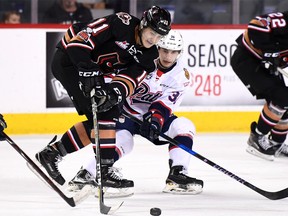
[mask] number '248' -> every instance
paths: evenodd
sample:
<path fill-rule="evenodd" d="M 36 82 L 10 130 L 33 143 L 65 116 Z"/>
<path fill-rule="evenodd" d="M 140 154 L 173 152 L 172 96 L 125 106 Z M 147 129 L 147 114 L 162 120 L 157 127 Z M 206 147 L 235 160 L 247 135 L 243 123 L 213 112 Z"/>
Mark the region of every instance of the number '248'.
<path fill-rule="evenodd" d="M 194 86 L 195 88 L 195 96 L 206 96 L 204 95 L 213 96 L 220 96 L 221 94 L 221 76 L 219 75 L 195 75 L 191 86 Z"/>

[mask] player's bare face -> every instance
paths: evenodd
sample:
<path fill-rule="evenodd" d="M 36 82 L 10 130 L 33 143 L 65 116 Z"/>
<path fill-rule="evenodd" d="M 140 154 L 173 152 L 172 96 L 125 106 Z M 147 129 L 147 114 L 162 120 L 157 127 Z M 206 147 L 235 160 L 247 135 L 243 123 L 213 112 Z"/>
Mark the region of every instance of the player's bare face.
<path fill-rule="evenodd" d="M 11 14 L 9 18 L 7 18 L 9 19 L 4 22 L 7 24 L 20 24 L 21 23 L 20 18 L 20 16 L 16 14 Z"/>
<path fill-rule="evenodd" d="M 176 61 L 178 56 L 180 52 L 181 51 L 170 50 L 162 48 L 159 48 L 158 53 L 159 51 L 159 59 L 160 63 L 163 67 L 168 68 L 172 66 L 175 62 Z"/>
<path fill-rule="evenodd" d="M 147 27 L 148 28 L 144 28 L 142 31 L 141 40 L 142 38 L 142 44 L 145 48 L 149 48 L 158 43 L 159 41 L 163 36 L 152 30 L 151 28 Z"/>

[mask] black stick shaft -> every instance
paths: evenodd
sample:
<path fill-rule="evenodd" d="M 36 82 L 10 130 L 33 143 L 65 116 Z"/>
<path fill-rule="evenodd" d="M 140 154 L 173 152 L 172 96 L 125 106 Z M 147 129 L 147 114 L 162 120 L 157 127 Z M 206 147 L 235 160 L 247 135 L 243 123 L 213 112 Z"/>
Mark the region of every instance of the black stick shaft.
<path fill-rule="evenodd" d="M 36 165 L 24 151 L 6 134 L 7 133 L 1 132 L 1 134 L 12 147 L 28 162 L 31 166 L 43 179 L 52 189 L 58 193 L 60 197 L 72 207 L 75 207 L 76 205 L 74 199 L 66 196 L 53 182 L 53 181 L 49 179 L 45 173 Z"/>
<path fill-rule="evenodd" d="M 232 178 L 242 184 L 246 186 L 256 192 L 260 194 L 269 199 L 274 200 L 282 199 L 288 197 L 288 188 L 275 192 L 273 192 L 265 191 L 257 187 L 243 179 L 229 171 L 224 168 L 201 155 L 191 149 L 180 143 L 168 136 L 162 133 L 160 133 L 161 138 L 162 137 L 172 144 L 180 148 L 199 159 L 209 165 Z M 137 123 L 140 125 L 143 123 L 142 121 L 132 115 L 128 113 L 124 112 L 123 115 L 128 118 Z"/>
<path fill-rule="evenodd" d="M 96 168 L 96 178 L 98 185 L 99 199 L 99 203 L 100 213 L 104 214 L 108 214 L 114 211 L 114 207 L 112 207 L 105 205 L 104 200 L 104 194 L 102 180 L 101 163 L 101 159 L 99 137 L 99 128 L 97 116 L 97 104 L 94 97 L 92 96 L 94 95 L 92 91 L 91 95 L 92 111 L 93 117 L 93 121 L 95 141 L 95 148 Z M 120 207 L 122 204 L 119 206 Z M 116 209 L 118 208 L 117 206 Z"/>

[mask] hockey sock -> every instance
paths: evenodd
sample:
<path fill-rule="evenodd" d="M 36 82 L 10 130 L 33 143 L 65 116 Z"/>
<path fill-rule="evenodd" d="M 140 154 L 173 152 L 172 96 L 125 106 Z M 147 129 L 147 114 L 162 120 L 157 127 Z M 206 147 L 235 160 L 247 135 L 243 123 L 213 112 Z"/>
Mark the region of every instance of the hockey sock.
<path fill-rule="evenodd" d="M 90 144 L 91 143 L 90 134 L 91 133 L 87 133 L 87 130 L 85 126 L 86 124 L 86 122 L 80 122 L 71 127 L 66 133 L 64 133 L 61 139 L 61 141 L 63 145 L 67 152 L 67 153 L 71 153 L 76 151 Z"/>
<path fill-rule="evenodd" d="M 284 143 L 284 140 L 285 142 L 288 131 L 288 123 L 287 114 L 285 113 L 282 118 L 277 124 L 271 131 L 271 139 L 276 142 L 279 143 Z"/>
<path fill-rule="evenodd" d="M 258 120 L 257 126 L 257 130 L 261 133 L 264 134 L 268 134 L 272 128 L 276 125 L 281 118 L 283 114 L 284 114 L 286 110 L 280 108 L 272 104 L 272 102 L 270 102 L 268 106 L 268 104 L 265 104 L 263 109 L 262 110 Z"/>
<path fill-rule="evenodd" d="M 169 154 L 170 158 L 172 161 L 172 166 L 181 165 L 187 169 L 190 161 L 191 155 L 179 148 L 174 146 L 175 147 L 170 146 L 169 149 Z M 174 138 L 177 142 L 178 142 L 185 145 L 187 147 L 191 149 L 192 149 L 193 144 L 193 140 L 189 137 L 185 136 L 178 136 Z M 170 148 L 171 147 L 173 148 Z"/>
<path fill-rule="evenodd" d="M 101 150 L 101 160 L 102 164 L 106 164 L 106 165 L 115 163 L 114 162 L 114 157 L 116 145 L 116 128 L 115 130 L 116 125 L 114 121 L 109 122 L 107 121 L 101 121 L 100 119 L 99 124 L 99 142 Z"/>
<path fill-rule="evenodd" d="M 285 139 L 286 141 L 287 132 L 288 134 L 288 129 L 282 130 L 278 129 L 274 127 L 271 131 L 271 139 L 276 142 L 279 143 L 284 143 Z"/>

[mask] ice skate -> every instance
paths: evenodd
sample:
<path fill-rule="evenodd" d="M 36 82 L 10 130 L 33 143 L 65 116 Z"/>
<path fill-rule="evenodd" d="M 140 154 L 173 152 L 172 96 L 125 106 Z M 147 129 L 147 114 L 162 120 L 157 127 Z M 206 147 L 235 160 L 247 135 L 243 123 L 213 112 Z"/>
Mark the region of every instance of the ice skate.
<path fill-rule="evenodd" d="M 121 173 L 119 168 L 114 167 L 110 166 L 102 166 L 102 182 L 104 193 L 104 197 L 110 198 L 117 197 L 125 197 L 130 196 L 134 194 L 134 183 L 132 180 L 124 179 L 122 173 Z M 96 196 L 98 196 L 98 193 L 96 193 Z"/>
<path fill-rule="evenodd" d="M 57 144 L 57 143 L 54 143 L 57 137 L 55 136 L 47 146 L 41 151 L 37 153 L 36 153 L 35 157 L 46 170 L 52 179 L 53 179 L 62 186 L 65 182 L 65 180 L 61 174 L 58 169 L 58 163 L 61 161 L 62 157 L 59 152 L 59 151 L 55 149 L 52 145 Z M 58 141 L 58 146 L 59 145 L 63 145 L 59 143 Z"/>
<path fill-rule="evenodd" d="M 252 122 L 251 127 L 251 131 L 250 136 L 247 142 L 248 146 L 246 150 L 247 152 L 256 156 L 264 159 L 273 161 L 274 159 L 275 149 L 273 148 L 273 144 L 269 141 L 268 137 L 264 135 L 257 134 L 255 130 L 256 130 L 257 124 L 256 122 Z"/>
<path fill-rule="evenodd" d="M 288 145 L 284 143 L 276 150 L 275 155 L 276 156 L 282 155 L 283 156 L 288 157 Z"/>
<path fill-rule="evenodd" d="M 96 182 L 95 177 L 85 169 L 84 170 L 82 166 L 81 168 L 76 175 L 72 180 L 68 182 L 68 185 L 67 190 L 71 192 L 77 192 L 81 190 L 85 185 L 91 185 L 92 187 L 96 187 L 98 186 Z"/>
<path fill-rule="evenodd" d="M 278 143 L 272 140 L 269 141 L 273 144 L 273 147 L 275 151 L 275 157 L 279 157 L 281 156 L 288 157 L 288 145 L 284 143 Z"/>
<path fill-rule="evenodd" d="M 195 178 L 192 178 L 186 175 L 187 173 L 183 166 L 174 166 L 170 168 L 170 171 L 168 176 L 166 180 L 166 185 L 164 189 L 163 190 L 164 193 L 181 194 L 198 194 L 202 192 L 203 186 L 203 181 Z"/>

